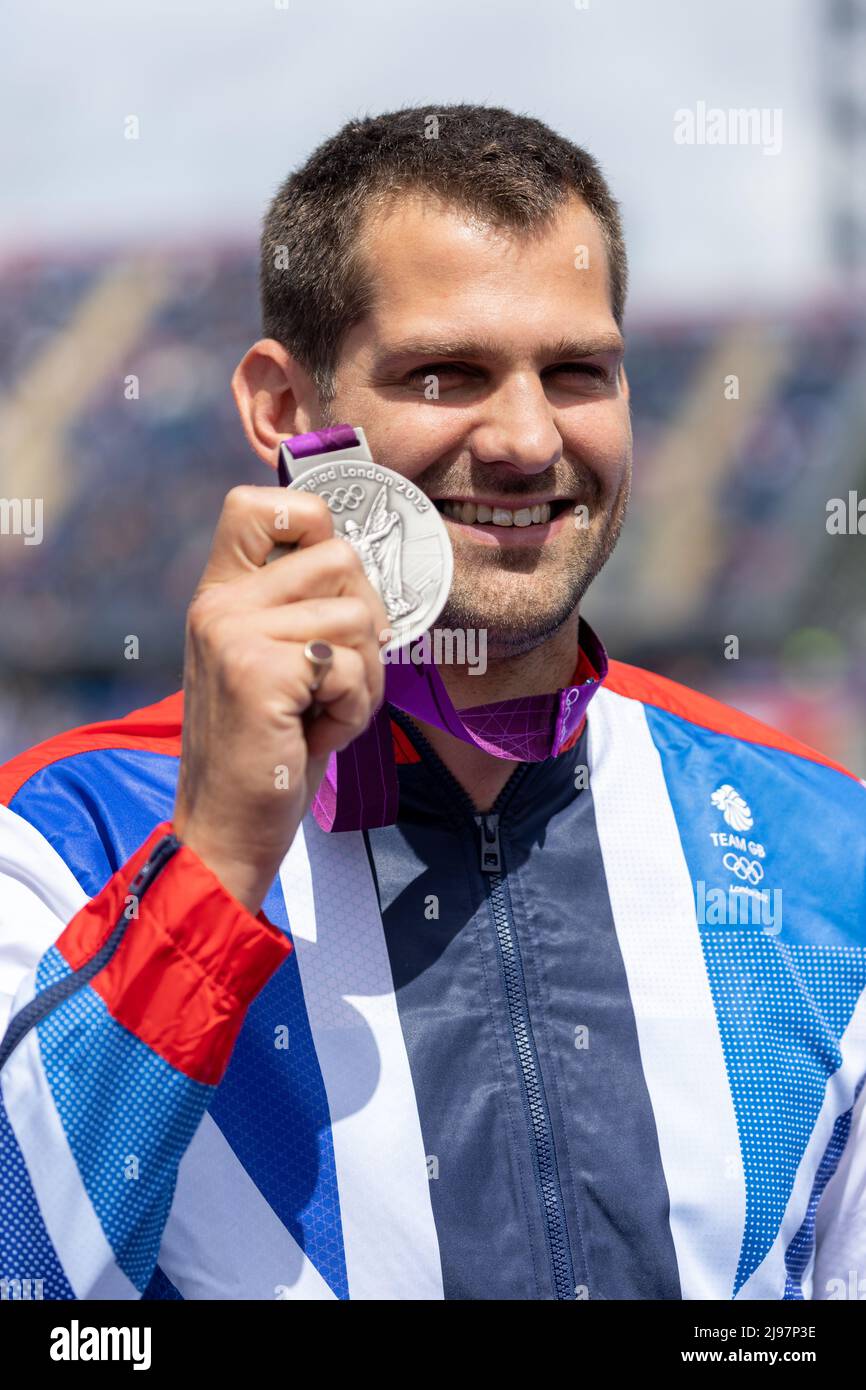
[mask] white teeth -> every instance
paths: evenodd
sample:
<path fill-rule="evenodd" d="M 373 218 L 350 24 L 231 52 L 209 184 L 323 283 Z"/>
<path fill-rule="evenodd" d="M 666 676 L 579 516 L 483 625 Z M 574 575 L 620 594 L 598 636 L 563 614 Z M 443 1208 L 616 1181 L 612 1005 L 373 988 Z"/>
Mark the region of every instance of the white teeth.
<path fill-rule="evenodd" d="M 551 514 L 550 504 L 545 503 L 513 510 L 505 507 L 492 508 L 485 504 L 449 500 L 441 504 L 443 513 L 453 519 L 468 524 L 478 523 L 505 526 L 527 526 L 533 524 L 544 524 L 549 522 Z"/>

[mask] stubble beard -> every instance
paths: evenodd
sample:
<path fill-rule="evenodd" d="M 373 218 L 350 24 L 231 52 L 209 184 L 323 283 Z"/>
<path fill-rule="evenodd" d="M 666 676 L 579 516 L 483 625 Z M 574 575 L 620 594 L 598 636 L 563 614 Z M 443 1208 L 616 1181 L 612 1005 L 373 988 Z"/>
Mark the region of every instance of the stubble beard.
<path fill-rule="evenodd" d="M 500 659 L 524 654 L 552 637 L 573 617 L 583 597 L 612 554 L 620 534 L 630 495 L 631 471 L 629 467 L 609 512 L 594 526 L 576 532 L 574 540 L 560 566 L 540 565 L 538 548 L 512 549 L 485 547 L 471 541 L 455 544 L 455 572 L 448 600 L 435 626 L 440 629 L 485 631 L 489 658 Z"/>
<path fill-rule="evenodd" d="M 450 595 L 434 627 L 439 629 L 485 631 L 488 656 L 493 660 L 522 655 L 548 640 L 571 619 L 585 594 L 610 557 L 618 541 L 630 497 L 632 469 L 630 456 L 623 481 L 608 513 L 597 528 L 587 528 L 572 549 L 561 574 L 540 573 L 534 583 L 530 575 L 538 568 L 537 551 L 484 547 L 484 554 L 476 543 L 465 542 L 466 559 L 462 562 L 455 553 L 455 568 Z M 323 428 L 333 428 L 336 419 L 332 401 L 319 399 Z M 522 585 L 517 578 L 520 574 L 527 576 Z"/>

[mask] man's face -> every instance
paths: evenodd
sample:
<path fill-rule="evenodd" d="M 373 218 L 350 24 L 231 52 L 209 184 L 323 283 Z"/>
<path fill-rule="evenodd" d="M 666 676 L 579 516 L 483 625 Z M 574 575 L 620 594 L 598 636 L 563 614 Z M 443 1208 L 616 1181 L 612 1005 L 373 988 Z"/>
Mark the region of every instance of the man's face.
<path fill-rule="evenodd" d="M 595 217 L 576 199 L 567 204 L 550 228 L 527 239 L 497 232 L 457 210 L 413 195 L 368 222 L 365 250 L 375 271 L 375 307 L 346 335 L 336 376 L 336 396 L 323 422 L 357 421 L 363 425 L 375 460 L 414 480 L 442 510 L 454 550 L 454 580 L 439 626 L 486 629 L 489 654 L 518 654 L 545 640 L 567 621 L 614 546 L 628 499 L 631 465 L 631 431 L 621 337 L 611 313 L 604 241 Z"/>

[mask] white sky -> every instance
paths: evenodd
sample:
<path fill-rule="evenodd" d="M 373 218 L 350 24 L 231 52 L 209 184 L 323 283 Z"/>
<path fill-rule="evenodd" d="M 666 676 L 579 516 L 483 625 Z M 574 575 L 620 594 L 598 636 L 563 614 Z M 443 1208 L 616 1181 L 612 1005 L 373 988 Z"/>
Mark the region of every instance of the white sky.
<path fill-rule="evenodd" d="M 284 175 L 348 117 L 416 102 L 483 101 L 529 112 L 588 147 L 601 161 L 624 208 L 637 307 L 732 308 L 810 297 L 827 277 L 820 210 L 820 138 L 813 53 L 820 0 L 589 0 L 586 10 L 567 0 L 293 0 L 283 10 L 272 0 L 13 0 L 5 9 L 0 78 L 2 253 L 37 247 L 73 252 L 82 245 L 183 240 L 255 242 L 262 209 Z M 782 108 L 783 151 L 773 158 L 755 146 L 683 147 L 673 141 L 673 112 L 703 100 L 708 106 Z M 140 141 L 123 139 L 123 119 L 133 113 L 141 119 Z"/>

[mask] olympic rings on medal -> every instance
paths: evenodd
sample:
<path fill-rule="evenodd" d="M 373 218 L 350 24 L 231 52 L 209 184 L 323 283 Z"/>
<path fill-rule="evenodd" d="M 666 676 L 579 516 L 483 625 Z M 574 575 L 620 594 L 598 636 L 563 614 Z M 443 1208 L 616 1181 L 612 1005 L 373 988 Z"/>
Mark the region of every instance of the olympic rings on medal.
<path fill-rule="evenodd" d="M 351 484 L 348 488 L 340 486 L 331 491 L 323 491 L 319 494 L 326 501 L 330 511 L 334 513 L 340 513 L 347 509 L 356 510 L 364 499 L 365 495 L 364 489 L 357 484 Z"/>

